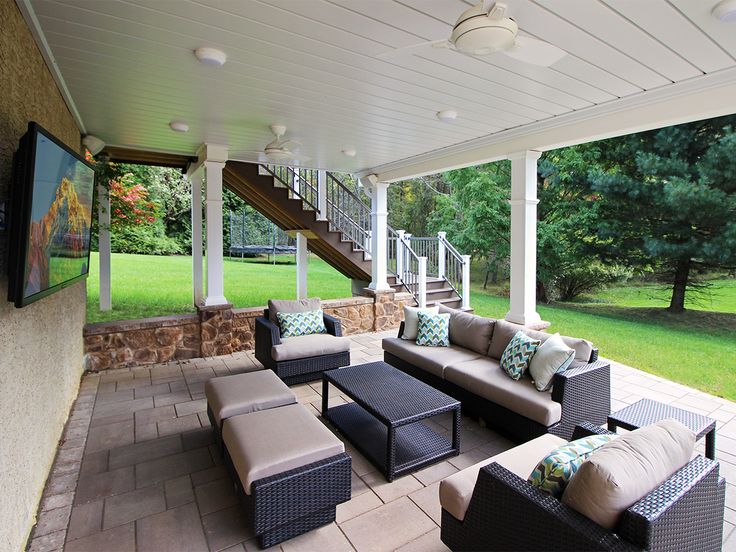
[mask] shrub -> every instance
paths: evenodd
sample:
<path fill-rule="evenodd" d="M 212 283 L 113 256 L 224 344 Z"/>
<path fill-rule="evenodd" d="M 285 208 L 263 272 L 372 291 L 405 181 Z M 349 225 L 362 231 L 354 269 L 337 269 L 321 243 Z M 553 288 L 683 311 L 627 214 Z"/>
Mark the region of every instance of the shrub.
<path fill-rule="evenodd" d="M 581 261 L 581 264 L 556 277 L 551 284 L 556 299 L 562 301 L 570 301 L 583 294 L 593 292 L 612 284 L 624 282 L 632 276 L 631 271 L 618 265 L 605 265 L 599 262 L 586 263 Z"/>
<path fill-rule="evenodd" d="M 158 224 L 154 225 L 130 225 L 119 228 L 113 228 L 111 231 L 111 247 L 113 252 L 158 255 L 182 254 L 183 250 L 177 240 L 165 235 L 162 225 Z"/>

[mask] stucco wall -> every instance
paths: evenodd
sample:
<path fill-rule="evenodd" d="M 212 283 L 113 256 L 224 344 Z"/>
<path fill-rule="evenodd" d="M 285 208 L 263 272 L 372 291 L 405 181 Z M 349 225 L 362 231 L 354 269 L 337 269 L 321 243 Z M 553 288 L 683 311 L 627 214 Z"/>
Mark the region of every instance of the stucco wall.
<path fill-rule="evenodd" d="M 80 283 L 22 309 L 15 309 L 7 300 L 7 232 L 0 232 L 0 488 L 2 492 L 0 503 L 0 550 L 14 551 L 22 549 L 33 524 L 36 510 L 68 412 L 77 392 L 82 371 L 82 330 L 85 320 L 85 283 Z M 0 201 L 8 200 L 12 166 L 12 155 L 30 120 L 35 120 L 72 147 L 79 148 L 80 134 L 14 1 L 0 0 L 0 175 Z"/>

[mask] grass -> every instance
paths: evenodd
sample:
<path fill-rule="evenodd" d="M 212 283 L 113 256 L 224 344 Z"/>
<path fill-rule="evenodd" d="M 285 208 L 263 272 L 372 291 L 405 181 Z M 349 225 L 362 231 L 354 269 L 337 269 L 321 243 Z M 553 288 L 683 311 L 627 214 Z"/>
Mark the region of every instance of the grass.
<path fill-rule="evenodd" d="M 675 315 L 667 312 L 668 295 L 660 286 L 645 284 L 614 287 L 575 303 L 540 305 L 538 310 L 542 318 L 553 323 L 549 330 L 590 339 L 600 350 L 601 355 L 713 394 L 736 401 L 736 279 L 715 280 L 707 295 L 689 303 L 686 313 Z M 139 318 L 194 311 L 191 296 L 191 257 L 165 257 L 113 254 L 112 267 L 113 311 L 101 313 L 98 308 L 98 256 L 93 253 L 88 282 L 88 322 Z M 261 260 L 225 260 L 225 295 L 237 307 L 261 306 L 270 298 L 294 298 L 296 265 L 281 261 L 274 266 Z M 318 258 L 310 256 L 308 283 L 310 295 L 325 299 L 347 297 L 351 294 L 350 281 Z M 472 289 L 471 304 L 478 315 L 503 318 L 508 310 L 508 299 L 481 289 L 479 284 Z"/>
<path fill-rule="evenodd" d="M 99 311 L 99 255 L 93 252 L 90 261 L 90 275 L 87 281 L 87 322 L 133 319 L 182 313 L 194 312 L 191 281 L 192 265 L 191 257 L 185 256 L 162 257 L 126 254 L 112 254 L 111 267 L 113 310 L 105 312 Z M 283 258 L 274 266 L 261 258 L 245 261 L 225 259 L 225 296 L 237 307 L 264 306 L 269 298 L 291 299 L 296 297 L 296 265 Z M 312 255 L 309 260 L 308 279 L 309 295 L 327 299 L 349 297 L 351 293 L 351 285 L 349 280 L 320 259 Z"/>

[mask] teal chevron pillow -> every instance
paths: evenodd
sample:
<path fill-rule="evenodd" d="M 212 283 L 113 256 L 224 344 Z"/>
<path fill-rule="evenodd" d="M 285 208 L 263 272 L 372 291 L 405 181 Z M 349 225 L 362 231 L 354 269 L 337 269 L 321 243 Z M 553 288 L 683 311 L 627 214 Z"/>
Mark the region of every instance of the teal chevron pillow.
<path fill-rule="evenodd" d="M 542 459 L 528 478 L 528 482 L 538 488 L 559 499 L 562 495 L 567 485 L 578 469 L 589 456 L 601 447 L 614 439 L 618 435 L 594 435 L 572 441 L 555 449 Z"/>
<path fill-rule="evenodd" d="M 323 310 L 315 310 L 317 311 L 296 312 L 298 313 L 277 312 L 277 316 L 281 332 L 281 337 L 285 338 L 306 335 L 326 333 L 326 328 L 324 322 Z"/>
<path fill-rule="evenodd" d="M 421 346 L 440 347 L 449 347 L 449 330 L 450 314 L 433 314 L 419 311 L 418 313 L 418 328 L 416 344 Z"/>
<path fill-rule="evenodd" d="M 515 380 L 519 380 L 528 368 L 530 361 L 537 349 L 541 345 L 541 341 L 530 338 L 522 331 L 518 331 L 510 341 L 506 347 L 500 359 L 500 366 L 508 376 Z"/>

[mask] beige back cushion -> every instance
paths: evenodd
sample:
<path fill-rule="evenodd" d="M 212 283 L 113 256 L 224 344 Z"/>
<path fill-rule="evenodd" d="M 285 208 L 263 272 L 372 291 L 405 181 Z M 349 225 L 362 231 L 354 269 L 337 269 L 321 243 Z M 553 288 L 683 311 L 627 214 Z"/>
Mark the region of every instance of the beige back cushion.
<path fill-rule="evenodd" d="M 552 335 L 548 333 L 527 329 L 524 326 L 508 322 L 504 320 L 496 320 L 487 354 L 489 356 L 493 358 L 500 359 L 504 350 L 517 331 L 522 331 L 531 338 L 539 340 L 543 343 Z M 575 350 L 575 359 L 584 362 L 588 362 L 593 350 L 593 344 L 584 339 L 561 336 L 564 343 L 569 347 Z"/>
<path fill-rule="evenodd" d="M 583 463 L 568 485 L 562 497 L 562 502 L 609 530 L 615 529 L 621 515 L 627 509 L 656 488 L 690 460 L 695 447 L 695 434 L 676 420 L 665 420 L 624 435 L 602 447 Z"/>
<path fill-rule="evenodd" d="M 483 355 L 487 353 L 491 338 L 494 330 L 495 320 L 474 315 L 455 309 L 453 309 L 440 305 L 439 313 L 450 313 L 449 334 L 450 342 L 455 345 L 466 348 Z"/>
<path fill-rule="evenodd" d="M 321 303 L 320 298 L 307 298 L 309 299 L 295 300 L 268 300 L 269 318 L 271 322 L 279 326 L 277 315 L 278 312 L 291 313 L 307 312 L 319 310 L 321 307 Z"/>

